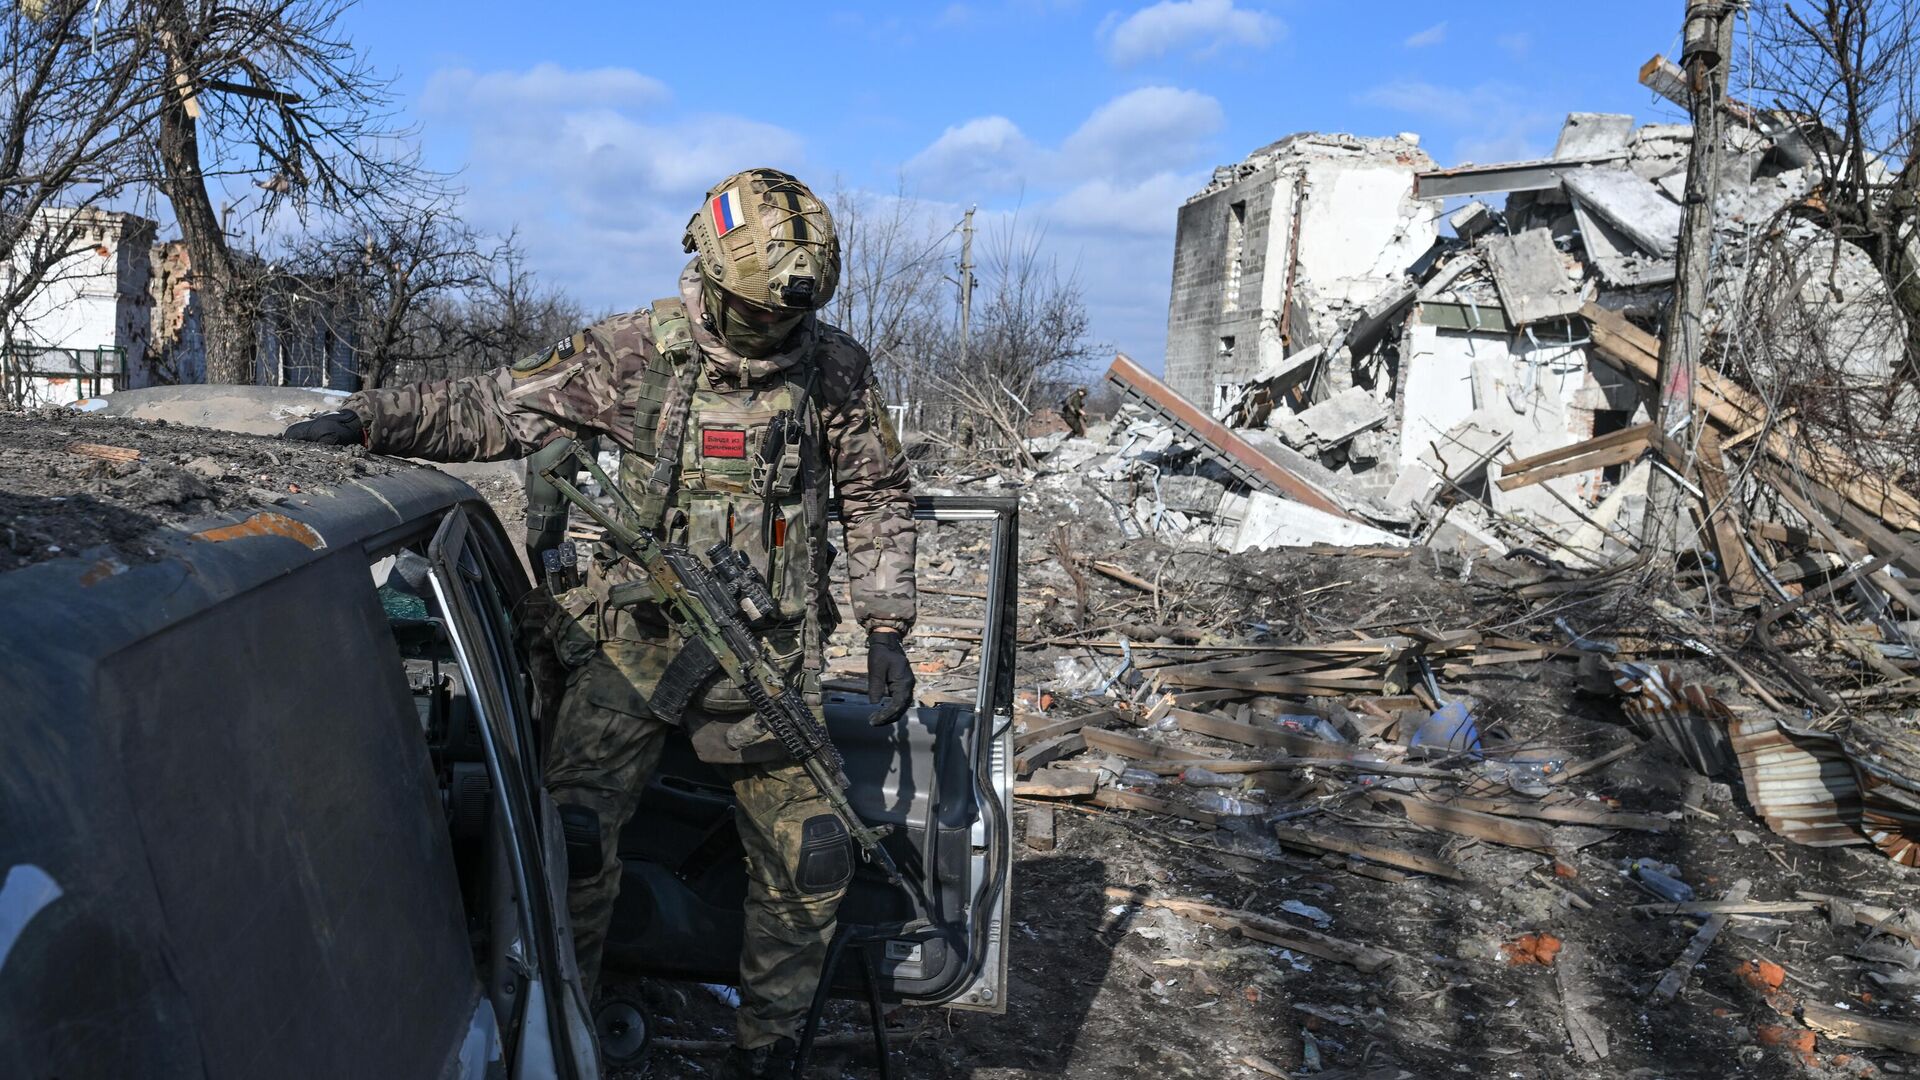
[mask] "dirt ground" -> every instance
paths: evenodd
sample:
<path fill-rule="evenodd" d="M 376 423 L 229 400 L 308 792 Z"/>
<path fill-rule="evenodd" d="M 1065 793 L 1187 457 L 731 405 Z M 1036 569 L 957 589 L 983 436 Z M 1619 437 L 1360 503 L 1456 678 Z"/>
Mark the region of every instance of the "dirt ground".
<path fill-rule="evenodd" d="M 123 559 L 138 562 L 154 557 L 149 538 L 156 529 L 241 505 L 269 504 L 297 498 L 302 491 L 342 485 L 358 477 L 385 474 L 401 466 L 363 451 L 319 447 L 258 436 L 229 434 L 165 423 L 94 417 L 62 410 L 27 412 L 0 410 L 0 521 L 6 524 L 0 554 L 0 573 L 67 553 L 104 546 Z"/>
<path fill-rule="evenodd" d="M 1557 827 L 1563 847 L 1551 856 L 1427 831 L 1367 805 L 1339 775 L 1269 814 L 1359 841 L 1376 841 L 1453 861 L 1465 882 L 1414 875 L 1395 883 L 1357 875 L 1340 859 L 1281 848 L 1256 817 L 1212 829 L 1168 817 L 1053 802 L 1058 846 L 1043 854 L 1018 843 L 1008 1010 L 1004 1016 L 897 1009 L 891 1023 L 914 1034 L 894 1054 L 894 1075 L 931 1078 L 1234 1076 L 1591 1078 L 1872 1076 L 1920 1071 L 1904 1054 L 1842 1046 L 1807 1030 L 1793 1015 L 1802 1000 L 1907 1023 L 1920 1018 L 1920 950 L 1818 911 L 1730 919 L 1672 1004 L 1656 1003 L 1650 990 L 1690 942 L 1703 919 L 1635 912 L 1658 899 L 1622 869 L 1643 857 L 1676 866 L 1701 899 L 1718 899 L 1737 879 L 1751 880 L 1753 900 L 1791 900 L 1804 889 L 1895 907 L 1920 900 L 1920 879 L 1868 847 L 1805 848 L 1773 835 L 1748 806 L 1741 786 L 1698 777 L 1667 745 L 1634 734 L 1613 699 L 1579 691 L 1571 660 L 1494 666 L 1444 683 L 1470 699 L 1484 730 L 1504 729 L 1514 745 L 1548 750 L 1572 764 L 1627 746 L 1626 755 L 1565 785 L 1584 805 L 1661 816 L 1663 833 Z M 1262 625 L 1283 640 L 1329 640 L 1354 627 L 1494 630 L 1521 638 L 1510 580 L 1528 572 L 1424 552 L 1396 560 L 1271 551 L 1228 560 L 1102 533 L 1056 499 L 1030 499 L 1023 528 L 1023 637 L 1056 635 L 1075 620 L 1076 591 L 1052 547 L 1056 528 L 1069 524 L 1076 552 L 1115 559 L 1184 599 L 1164 599 L 1159 615 L 1176 623 L 1208 610 L 1220 627 Z M 1198 900 L 1252 912 L 1394 954 L 1377 973 L 1247 940 L 1113 894 Z M 698 988 L 653 986 L 661 1039 L 725 1040 L 727 1010 Z M 949 656 L 938 623 L 980 614 L 967 599 L 927 593 L 914 658 Z M 948 567 L 922 583 L 961 590 L 979 571 L 942 533 L 923 533 L 922 566 Z M 1089 589 L 1089 625 L 1139 618 L 1137 594 L 1102 580 Z M 813 1075 L 875 1076 L 869 1042 L 820 1050 Z M 1033 646 L 1021 652 L 1020 686 L 1037 691 L 1056 679 L 1058 659 L 1087 651 Z M 647 1076 L 701 1075 L 719 1065 L 715 1052 L 654 1054 Z M 1584 1062 L 1570 1050 L 1569 1011 L 1579 1029 L 1604 1031 L 1606 1057 Z M 825 1030 L 857 1040 L 864 1012 L 841 1002 Z M 1181 742 L 1247 754 L 1246 748 L 1183 733 Z M 1055 717 L 1098 705 L 1061 696 Z M 1290 901 L 1325 914 L 1320 924 L 1285 910 Z M 1041 803 L 1024 799 L 1016 816 L 1024 821 Z"/>
<path fill-rule="evenodd" d="M 1767 831 L 1738 784 L 1698 777 L 1670 748 L 1633 733 L 1614 699 L 1581 692 L 1570 660 L 1491 666 L 1445 684 L 1470 700 L 1483 728 L 1578 763 L 1626 746 L 1628 754 L 1565 785 L 1585 805 L 1662 816 L 1663 833 L 1557 827 L 1565 843 L 1550 855 L 1430 832 L 1369 804 L 1344 775 L 1306 773 L 1313 787 L 1215 830 L 1157 814 L 1053 802 L 1058 845 L 1043 853 L 1016 839 L 1008 1010 L 1003 1016 L 898 1008 L 893 1075 L 929 1078 L 1236 1076 L 1833 1077 L 1920 1073 L 1912 1057 L 1817 1038 L 1794 1014 L 1805 1003 L 1909 1023 L 1920 1020 L 1920 949 L 1816 910 L 1731 919 L 1672 1004 L 1657 1004 L 1650 988 L 1688 945 L 1702 919 L 1634 911 L 1655 899 L 1621 867 L 1639 857 L 1675 865 L 1703 900 L 1750 879 L 1755 900 L 1792 900 L 1803 889 L 1894 908 L 1920 902 L 1920 878 L 1867 847 L 1801 848 Z M 1101 526 L 1071 494 L 1033 490 L 1023 502 L 1021 636 L 1036 641 L 1153 625 L 1214 640 L 1328 641 L 1351 633 L 1473 629 L 1553 643 L 1511 597 L 1530 570 L 1421 551 L 1408 558 L 1362 558 L 1282 551 L 1230 558 L 1127 538 Z M 250 437 L 54 414 L 0 416 L 0 520 L 10 521 L 0 571 L 103 542 L 136 559 L 150 530 L 204 512 L 393 467 L 377 458 Z M 973 672 L 968 634 L 986 550 L 978 534 L 931 524 L 922 528 L 923 621 L 911 649 L 926 688 L 965 686 Z M 1377 972 L 1233 936 L 1145 903 L 1153 899 L 1201 899 L 1392 953 Z M 1360 877 L 1346 859 L 1280 847 L 1264 823 L 1270 818 L 1451 860 L 1467 880 Z M 702 987 L 657 982 L 636 988 L 653 1007 L 659 1039 L 725 1042 L 729 1010 Z M 878 1076 L 861 1033 L 863 1010 L 836 1002 L 813 1076 Z M 1089 650 L 1036 644 L 1021 650 L 1018 682 L 1031 703 Z M 663 1048 L 629 1076 L 705 1076 L 721 1063 L 717 1051 Z M 512 474 L 493 468 L 472 478 L 516 536 L 524 503 Z M 1067 572 L 1061 553 L 1112 560 L 1158 586 L 1153 596 L 1097 576 Z M 1587 1062 L 1571 1052 L 1571 1029 L 1604 1031 L 1607 1056 Z M 831 666 L 844 674 L 864 670 L 850 631 L 836 639 Z M 1048 720 L 1102 705 L 1061 691 Z M 137 451 L 132 461 L 73 452 L 74 442 Z M 1246 754 L 1202 736 L 1141 733 Z M 1175 782 L 1155 791 L 1177 800 L 1197 795 Z M 1707 680 L 1732 703 L 1742 699 L 1726 680 Z M 1016 816 L 1023 824 L 1041 804 L 1023 799 Z M 1542 934 L 1560 943 L 1539 964 Z"/>

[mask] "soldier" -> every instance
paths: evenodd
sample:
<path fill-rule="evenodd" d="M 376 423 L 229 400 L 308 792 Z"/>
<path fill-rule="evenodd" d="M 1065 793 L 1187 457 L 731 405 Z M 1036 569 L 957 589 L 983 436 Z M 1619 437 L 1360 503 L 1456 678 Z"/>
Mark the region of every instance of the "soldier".
<path fill-rule="evenodd" d="M 343 409 L 292 426 L 287 436 L 325 442 L 363 442 L 376 451 L 445 461 L 528 456 L 557 438 L 603 434 L 624 450 L 619 479 L 649 528 L 698 552 L 721 540 L 745 552 L 770 583 L 781 611 L 764 639 L 818 710 L 824 641 L 841 618 L 830 592 L 825 506 L 829 480 L 840 494 L 855 617 L 868 632 L 869 700 L 886 700 L 871 722 L 893 723 L 912 701 L 913 676 L 901 643 L 916 616 L 915 537 L 905 462 L 861 345 L 814 314 L 832 297 L 840 265 L 828 209 L 795 177 L 770 169 L 751 169 L 714 186 L 686 230 L 683 247 L 696 255 L 680 277 L 678 295 L 602 322 L 512 366 L 474 377 L 355 394 Z M 621 874 L 616 840 L 676 724 L 733 785 L 749 874 L 737 1038 L 727 1075 L 787 1076 L 854 861 L 844 827 L 776 741 L 750 724 L 743 694 L 720 676 L 678 717 L 656 716 L 647 703 L 677 653 L 675 638 L 654 609 L 608 607 L 607 589 L 632 577 L 627 566 L 594 560 L 587 587 L 561 598 L 560 654 L 574 665 L 546 764 L 546 784 L 572 823 L 598 827 L 598 872 L 571 884 L 569 905 L 580 966 L 591 995 Z"/>
<path fill-rule="evenodd" d="M 1072 390 L 1061 403 L 1060 412 L 1072 436 L 1082 437 L 1086 435 L 1085 412 L 1085 401 L 1089 392 L 1083 387 Z"/>

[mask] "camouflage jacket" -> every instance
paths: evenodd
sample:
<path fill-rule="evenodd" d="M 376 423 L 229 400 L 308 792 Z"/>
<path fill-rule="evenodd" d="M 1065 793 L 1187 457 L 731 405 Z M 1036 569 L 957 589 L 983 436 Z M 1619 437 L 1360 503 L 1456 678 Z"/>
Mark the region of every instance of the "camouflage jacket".
<path fill-rule="evenodd" d="M 644 409 L 641 376 L 656 353 L 650 309 L 611 317 L 521 363 L 462 379 L 432 381 L 354 394 L 345 404 L 362 419 L 371 450 L 438 461 L 495 460 L 527 456 L 557 438 L 603 434 L 626 451 L 634 451 L 636 418 Z M 700 390 L 751 395 L 760 383 L 806 361 L 816 365 L 815 392 L 823 447 L 840 501 L 855 615 L 862 628 L 907 631 L 916 617 L 915 534 L 909 490 L 909 471 L 873 379 L 869 354 L 846 333 L 820 322 L 802 329 L 789 351 L 751 360 L 734 354 L 701 323 L 698 281 L 690 269 L 681 279 L 681 292 L 701 359 Z M 820 566 L 829 565 L 825 552 L 815 552 Z"/>

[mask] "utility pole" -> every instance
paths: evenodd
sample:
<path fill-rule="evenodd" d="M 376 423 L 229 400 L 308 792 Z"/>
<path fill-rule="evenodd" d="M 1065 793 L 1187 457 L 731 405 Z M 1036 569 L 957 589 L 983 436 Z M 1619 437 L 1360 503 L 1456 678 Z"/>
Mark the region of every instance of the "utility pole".
<path fill-rule="evenodd" d="M 971 248 L 974 229 L 973 219 L 976 208 L 970 207 L 965 213 L 962 225 L 962 250 L 959 268 L 960 310 L 959 325 L 959 358 L 961 371 L 967 370 L 969 359 L 971 294 L 974 280 Z"/>
<path fill-rule="evenodd" d="M 1705 345 L 1714 203 L 1722 161 L 1724 112 L 1735 15 L 1745 5 L 1727 0 L 1685 0 L 1682 64 L 1688 83 L 1694 132 L 1688 166 L 1681 227 L 1676 256 L 1676 281 L 1659 354 L 1657 430 L 1676 446 L 1691 448 L 1699 438 L 1692 425 L 1699 422 L 1694 403 L 1697 368 Z M 1677 553 L 1687 492 L 1679 479 L 1656 466 L 1650 477 L 1648 516 L 1643 531 L 1643 548 L 1668 559 Z M 1689 448 L 1681 460 L 1669 462 L 1684 477 L 1692 472 L 1693 454 Z M 1656 462 L 1662 448 L 1655 446 Z"/>

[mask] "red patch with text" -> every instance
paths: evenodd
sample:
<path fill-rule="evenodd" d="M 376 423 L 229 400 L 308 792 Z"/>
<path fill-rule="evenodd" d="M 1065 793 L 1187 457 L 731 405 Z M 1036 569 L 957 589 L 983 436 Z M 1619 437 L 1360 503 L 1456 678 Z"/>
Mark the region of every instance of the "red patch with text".
<path fill-rule="evenodd" d="M 746 432 L 741 430 L 707 430 L 702 433 L 702 455 L 707 457 L 743 459 L 746 455 Z"/>

